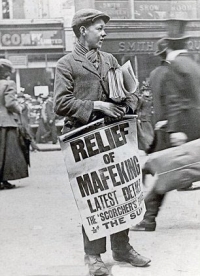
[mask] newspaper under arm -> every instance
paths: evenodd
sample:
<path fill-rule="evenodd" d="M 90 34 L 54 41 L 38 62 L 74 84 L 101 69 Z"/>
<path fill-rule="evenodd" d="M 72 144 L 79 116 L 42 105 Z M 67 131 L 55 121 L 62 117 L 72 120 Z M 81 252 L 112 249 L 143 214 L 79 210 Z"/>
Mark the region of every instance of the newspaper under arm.
<path fill-rule="evenodd" d="M 127 61 L 125 64 L 118 68 L 117 69 L 111 68 L 108 73 L 109 91 L 109 97 L 115 102 L 119 103 L 123 101 L 135 93 L 139 83 L 135 75 L 132 67 L 130 61 Z"/>

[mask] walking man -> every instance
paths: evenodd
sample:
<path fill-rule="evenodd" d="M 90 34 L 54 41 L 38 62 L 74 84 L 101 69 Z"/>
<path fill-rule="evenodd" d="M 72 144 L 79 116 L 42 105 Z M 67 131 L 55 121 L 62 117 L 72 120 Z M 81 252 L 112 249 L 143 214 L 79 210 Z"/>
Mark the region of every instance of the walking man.
<path fill-rule="evenodd" d="M 165 38 L 168 43 L 166 51 L 167 54 L 166 59 L 169 64 L 167 71 L 162 81 L 162 90 L 163 94 L 166 98 L 165 102 L 166 106 L 165 110 L 167 123 L 166 126 L 166 130 L 169 140 L 169 145 L 172 147 L 181 145 L 186 142 L 200 138 L 200 108 L 199 110 L 200 102 L 200 67 L 190 56 L 186 48 L 186 43 L 189 36 L 185 34 L 185 28 L 187 21 L 182 20 L 171 19 L 167 21 L 168 25 L 168 36 Z M 143 221 L 134 228 L 132 230 L 154 231 L 156 227 L 156 218 L 160 208 L 167 193 L 161 194 L 157 193 L 154 186 L 145 199 L 146 207 L 146 212 Z M 177 189 L 175 185 L 173 189 Z"/>

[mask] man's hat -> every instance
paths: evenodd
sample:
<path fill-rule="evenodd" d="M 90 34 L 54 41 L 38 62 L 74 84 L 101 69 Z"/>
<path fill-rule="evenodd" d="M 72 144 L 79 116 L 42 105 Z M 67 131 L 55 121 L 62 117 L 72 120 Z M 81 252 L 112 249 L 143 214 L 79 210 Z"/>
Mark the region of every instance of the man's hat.
<path fill-rule="evenodd" d="M 41 92 L 38 96 L 38 98 L 41 98 L 46 99 L 48 96 L 42 93 Z"/>
<path fill-rule="evenodd" d="M 15 69 L 14 71 L 13 65 L 10 60 L 6 59 L 2 59 L 4 58 L 0 59 L 0 66 L 4 66 L 9 68 L 12 73 L 14 73 Z"/>
<path fill-rule="evenodd" d="M 82 9 L 78 11 L 77 11 L 74 16 L 72 20 L 72 24 L 71 25 L 72 27 L 76 26 L 80 26 L 82 24 L 92 22 L 97 19 L 101 18 L 106 24 L 110 19 L 110 17 L 106 14 L 100 11 L 93 9 Z"/>
<path fill-rule="evenodd" d="M 189 38 L 190 36 L 185 33 L 185 28 L 187 24 L 188 21 L 183 19 L 167 19 L 166 21 L 167 25 L 167 29 L 168 33 L 166 37 L 164 38 L 167 40 L 179 40 Z"/>
<path fill-rule="evenodd" d="M 157 49 L 156 50 L 154 53 L 155 57 L 156 56 L 160 55 L 166 51 L 168 47 L 168 42 L 164 39 L 166 38 L 162 38 L 158 40 L 156 44 Z"/>

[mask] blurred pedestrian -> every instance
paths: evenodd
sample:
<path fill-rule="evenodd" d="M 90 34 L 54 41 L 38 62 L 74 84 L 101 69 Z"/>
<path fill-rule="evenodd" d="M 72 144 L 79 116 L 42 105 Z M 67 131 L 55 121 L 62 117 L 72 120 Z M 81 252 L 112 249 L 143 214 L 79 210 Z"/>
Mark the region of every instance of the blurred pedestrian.
<path fill-rule="evenodd" d="M 48 138 L 49 132 L 49 131 L 46 126 L 47 119 L 46 110 L 46 103 L 47 99 L 46 96 L 42 95 L 39 95 L 37 99 L 40 105 L 40 114 L 38 127 L 36 133 L 36 142 L 39 143 L 47 143 L 48 141 L 47 136 Z"/>
<path fill-rule="evenodd" d="M 16 114 L 16 118 L 18 125 L 18 126 L 23 134 L 25 139 L 28 141 L 26 141 L 27 147 L 27 159 L 30 166 L 29 154 L 30 148 L 30 146 L 32 151 L 39 151 L 39 149 L 34 139 L 34 136 L 31 129 L 30 124 L 30 112 L 28 104 L 26 102 L 26 97 L 24 93 L 23 92 L 19 92 L 17 95 L 17 99 L 22 109 L 22 111 L 20 115 L 18 114 Z"/>
<path fill-rule="evenodd" d="M 169 64 L 166 60 L 168 44 L 166 40 L 163 38 L 157 41 L 157 48 L 154 54 L 155 56 L 159 56 L 160 60 L 160 65 L 151 72 L 149 81 L 152 93 L 153 107 L 153 111 L 154 133 L 154 138 L 153 142 L 148 151 L 150 153 L 168 148 L 170 147 L 169 138 L 169 134 L 167 131 L 167 123 L 166 96 L 164 92 L 165 90 L 163 87 L 164 81 L 165 76 L 169 69 Z"/>
<path fill-rule="evenodd" d="M 146 153 L 153 141 L 154 136 L 154 132 L 152 122 L 152 110 L 153 106 L 152 101 L 152 94 L 149 85 L 143 85 L 140 91 L 140 99 L 139 104 L 137 109 L 138 121 L 138 132 L 140 127 L 140 129 L 141 133 L 145 134 L 143 139 L 138 139 L 138 146 L 140 150 L 144 150 Z"/>
<path fill-rule="evenodd" d="M 46 138 L 54 144 L 58 143 L 57 142 L 57 130 L 55 122 L 56 116 L 53 109 L 53 92 L 51 92 L 50 91 L 49 96 L 45 104 L 45 107 L 44 111 L 46 116 L 45 117 L 45 127 L 47 131 L 46 136 Z"/>
<path fill-rule="evenodd" d="M 157 48 L 154 54 L 156 56 L 160 56 L 161 64 L 150 73 L 150 77 L 149 82 L 151 88 L 152 94 L 153 104 L 154 114 L 153 112 L 155 128 L 154 133 L 154 138 L 150 146 L 147 151 L 149 153 L 155 152 L 170 147 L 169 138 L 169 134 L 167 131 L 167 119 L 166 100 L 166 96 L 164 92 L 164 87 L 163 89 L 165 75 L 166 75 L 169 69 L 169 64 L 166 60 L 168 44 L 164 38 L 157 40 Z M 143 220 L 138 224 L 132 227 L 131 226 L 131 230 L 136 231 L 154 231 L 156 227 L 155 221 L 148 219 L 148 211 L 146 213 Z M 146 207 L 150 205 L 149 200 L 151 203 L 151 191 L 145 198 Z M 143 168 L 143 180 L 145 184 L 146 175 L 145 174 L 149 172 L 147 172 Z M 157 196 L 161 201 L 163 196 Z"/>
<path fill-rule="evenodd" d="M 16 186 L 8 182 L 8 180 L 14 180 L 23 178 L 28 176 L 28 165 L 20 144 L 20 140 L 17 121 L 16 123 L 14 113 L 21 114 L 23 109 L 17 101 L 16 96 L 16 87 L 14 81 L 10 80 L 10 77 L 13 70 L 13 65 L 9 60 L 5 59 L 0 59 L 0 189 L 11 189 Z"/>
<path fill-rule="evenodd" d="M 200 67 L 191 57 L 186 48 L 186 42 L 189 36 L 185 34 L 185 28 L 187 21 L 183 20 L 172 19 L 167 21 L 169 30 L 168 35 L 165 39 L 166 39 L 168 45 L 166 49 L 166 59 L 169 64 L 167 69 L 167 71 L 162 80 L 162 94 L 165 98 L 165 107 L 162 119 L 167 120 L 166 131 L 168 136 L 169 144 L 172 147 L 182 145 L 182 144 L 199 138 L 200 136 Z M 160 208 L 167 193 L 159 194 L 154 186 L 145 199 L 146 207 L 146 212 L 144 218 L 145 219 L 132 230 L 154 231 L 156 227 L 156 218 Z M 176 182 L 174 185 L 174 189 L 176 189 Z"/>
<path fill-rule="evenodd" d="M 58 115 L 65 116 L 64 134 L 78 127 L 85 125 L 94 120 L 105 117 L 113 118 L 117 120 L 123 118 L 128 109 L 126 105 L 113 103 L 109 98 L 107 73 L 110 68 L 118 68 L 119 66 L 116 59 L 110 54 L 100 51 L 104 39 L 106 35 L 105 30 L 105 25 L 110 20 L 109 16 L 104 13 L 97 10 L 89 9 L 85 9 L 77 11 L 74 16 L 72 22 L 72 27 L 77 39 L 74 51 L 60 59 L 57 64 L 55 80 L 55 97 L 54 101 L 55 107 L 55 111 Z M 134 266 L 145 266 L 151 261 L 137 253 L 129 243 L 129 239 L 128 235 L 129 229 L 111 235 L 111 247 L 113 254 L 113 258 L 118 261 L 124 261 L 129 263 Z M 89 240 L 85 231 L 82 227 L 85 256 L 85 261 L 89 268 L 89 274 L 93 276 L 96 275 L 109 275 L 109 271 L 101 259 L 101 254 L 106 252 L 106 237 L 92 241 Z M 134 100 L 137 107 L 137 98 L 133 95 Z"/>

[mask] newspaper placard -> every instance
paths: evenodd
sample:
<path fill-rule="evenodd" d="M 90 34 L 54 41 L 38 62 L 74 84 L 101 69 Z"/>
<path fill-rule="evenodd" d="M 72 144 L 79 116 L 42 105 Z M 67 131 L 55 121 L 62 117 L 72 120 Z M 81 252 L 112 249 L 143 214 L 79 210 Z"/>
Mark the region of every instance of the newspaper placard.
<path fill-rule="evenodd" d="M 137 140 L 136 119 L 132 118 L 106 125 L 105 124 L 99 125 L 92 130 L 81 135 L 77 135 L 69 138 L 67 134 L 60 137 L 61 148 L 64 156 L 70 183 L 82 220 L 83 225 L 88 236 L 89 240 L 94 240 L 126 229 L 138 223 L 142 220 L 145 210 L 144 199 L 143 195 L 141 169 L 138 152 Z"/>

